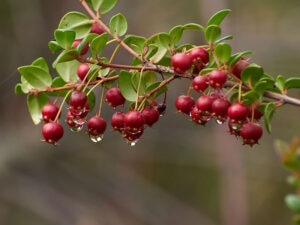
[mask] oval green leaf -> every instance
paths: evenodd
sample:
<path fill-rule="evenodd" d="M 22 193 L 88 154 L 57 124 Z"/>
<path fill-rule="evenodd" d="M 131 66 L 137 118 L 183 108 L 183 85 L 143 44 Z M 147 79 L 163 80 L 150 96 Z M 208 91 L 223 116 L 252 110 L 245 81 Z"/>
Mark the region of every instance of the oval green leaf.
<path fill-rule="evenodd" d="M 113 9 L 116 4 L 119 1 L 117 0 L 103 0 L 101 6 L 100 5 L 100 10 L 101 14 L 104 14 L 108 12 L 112 9 Z"/>
<path fill-rule="evenodd" d="M 109 26 L 111 33 L 115 35 L 122 36 L 125 34 L 126 34 L 128 26 L 126 18 L 121 14 L 120 13 L 114 16 L 110 19 Z"/>
<path fill-rule="evenodd" d="M 31 65 L 36 66 L 44 70 L 48 73 L 49 73 L 49 67 L 47 61 L 42 57 L 40 57 L 38 58 L 31 63 L 33 64 Z"/>
<path fill-rule="evenodd" d="M 246 83 L 251 85 L 252 87 L 263 77 L 264 73 L 263 68 L 260 66 L 256 64 L 253 63 L 248 66 L 242 71 L 241 76 L 242 81 Z"/>
<path fill-rule="evenodd" d="M 31 117 L 34 124 L 36 125 L 40 123 L 41 121 L 42 116 L 41 112 L 42 108 L 45 104 L 49 102 L 49 99 L 47 95 L 43 93 L 36 95 L 31 94 L 27 96 L 27 106 Z"/>
<path fill-rule="evenodd" d="M 230 9 L 225 9 L 218 11 L 218 12 L 211 16 L 209 20 L 208 19 L 207 27 L 211 25 L 218 25 L 218 26 L 222 23 L 225 18 L 231 11 Z"/>
<path fill-rule="evenodd" d="M 59 75 L 65 82 L 69 82 L 73 83 L 77 81 L 78 79 L 77 72 L 77 68 L 80 64 L 81 63 L 76 60 L 72 60 L 67 62 L 59 63 L 56 65 L 56 69 Z"/>
<path fill-rule="evenodd" d="M 300 89 L 300 78 L 298 77 L 293 77 L 289 78 L 286 80 L 284 88 L 287 90 L 292 88 L 296 88 Z"/>
<path fill-rule="evenodd" d="M 132 75 L 130 72 L 123 70 L 122 70 L 119 75 L 119 81 L 118 79 L 119 85 L 119 87 L 121 92 L 125 99 L 131 102 L 135 102 L 136 100 L 137 94 L 135 89 L 132 84 L 132 78 L 131 80 Z"/>
<path fill-rule="evenodd" d="M 209 25 L 205 30 L 205 39 L 208 43 L 212 43 L 214 42 L 220 37 L 221 33 L 221 28 L 217 25 L 216 25 L 212 24 L 214 25 Z"/>
<path fill-rule="evenodd" d="M 76 35 L 77 34 L 73 31 L 69 30 L 64 30 L 57 29 L 54 33 L 55 38 L 59 46 L 63 48 L 63 49 L 67 49 L 71 48 L 72 45 L 75 39 Z"/>
<path fill-rule="evenodd" d="M 94 59 L 95 58 L 101 54 L 105 47 L 108 40 L 108 34 L 106 33 L 104 33 L 100 35 L 93 39 L 90 45 L 90 49 L 91 55 Z"/>
<path fill-rule="evenodd" d="M 272 102 L 271 102 L 267 104 L 264 109 L 264 115 L 265 123 L 265 127 L 268 133 L 271 133 L 271 121 L 274 115 L 275 111 L 276 107 L 275 109 L 275 104 Z"/>
<path fill-rule="evenodd" d="M 217 44 L 215 48 L 215 53 L 217 57 L 220 61 L 225 63 L 230 59 L 232 50 L 230 45 L 226 43 L 219 43 L 221 44 Z"/>

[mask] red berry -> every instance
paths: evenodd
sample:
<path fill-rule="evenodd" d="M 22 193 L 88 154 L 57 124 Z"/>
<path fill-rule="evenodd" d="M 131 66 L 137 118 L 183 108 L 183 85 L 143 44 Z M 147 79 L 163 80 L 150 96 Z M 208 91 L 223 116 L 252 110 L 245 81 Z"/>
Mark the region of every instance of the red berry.
<path fill-rule="evenodd" d="M 212 88 L 217 89 L 222 89 L 224 85 L 227 80 L 227 75 L 225 71 L 221 70 L 214 70 L 210 72 L 209 77 L 209 83 Z"/>
<path fill-rule="evenodd" d="M 207 121 L 209 121 L 211 118 L 211 116 L 208 116 L 206 115 L 202 112 L 195 106 L 194 106 L 191 111 L 191 118 L 196 124 L 205 125 Z"/>
<path fill-rule="evenodd" d="M 240 135 L 243 139 L 243 143 L 248 145 L 253 146 L 253 145 L 258 143 L 258 140 L 262 137 L 263 133 L 263 129 L 262 129 L 261 125 L 251 122 L 249 122 L 244 124 L 240 131 Z"/>
<path fill-rule="evenodd" d="M 84 63 L 80 64 L 77 68 L 77 73 L 78 77 L 82 80 L 84 80 L 90 69 L 89 64 L 87 63 Z"/>
<path fill-rule="evenodd" d="M 208 87 L 209 86 L 207 76 L 203 75 L 198 75 L 200 76 L 196 76 L 193 80 L 192 84 L 193 88 L 196 92 L 204 92 Z"/>
<path fill-rule="evenodd" d="M 248 118 L 253 119 L 258 121 L 259 120 L 260 120 L 263 115 L 263 113 L 258 109 L 257 104 L 254 104 L 248 107 Z"/>
<path fill-rule="evenodd" d="M 44 105 L 41 112 L 42 112 L 42 120 L 47 123 L 47 122 L 54 121 L 59 111 L 59 108 L 53 103 L 48 103 Z"/>
<path fill-rule="evenodd" d="M 244 103 L 239 102 L 237 103 L 235 103 L 230 106 L 229 107 L 227 113 L 230 119 L 236 122 L 241 122 L 245 121 L 246 118 L 248 114 L 248 107 L 243 104 Z"/>
<path fill-rule="evenodd" d="M 125 99 L 122 94 L 119 88 L 115 87 L 112 87 L 106 91 L 105 97 L 105 101 L 112 107 L 116 107 L 125 103 Z"/>
<path fill-rule="evenodd" d="M 183 52 L 179 53 L 176 53 L 172 56 L 171 61 L 172 66 L 175 72 L 179 73 L 183 73 L 190 69 L 192 65 L 192 58 L 187 54 Z"/>
<path fill-rule="evenodd" d="M 71 112 L 70 109 L 67 113 L 67 115 L 66 120 L 65 120 L 67 124 L 71 130 L 71 131 L 76 132 L 78 132 L 82 130 L 83 126 L 83 125 L 85 122 L 85 120 L 80 118 L 75 118 L 78 116 L 74 116 Z"/>
<path fill-rule="evenodd" d="M 98 24 L 94 23 L 93 22 L 92 27 L 90 33 L 95 33 L 101 35 L 103 32 L 104 34 L 104 31 Z"/>
<path fill-rule="evenodd" d="M 90 136 L 97 137 L 101 135 L 105 132 L 106 128 L 106 121 L 101 117 L 97 115 L 92 117 L 87 121 L 88 133 Z"/>
<path fill-rule="evenodd" d="M 87 53 L 89 48 L 89 44 L 87 42 L 83 47 L 80 53 L 80 55 L 83 55 Z M 83 39 L 78 39 L 74 41 L 72 45 L 73 48 L 76 48 L 81 44 L 82 40 Z"/>
<path fill-rule="evenodd" d="M 202 96 L 200 96 L 197 100 L 195 104 L 199 111 L 202 112 L 206 115 L 211 115 L 212 111 L 212 103 L 214 102 L 214 98 L 212 96 L 204 95 Z"/>
<path fill-rule="evenodd" d="M 145 121 L 143 116 L 142 113 L 136 110 L 131 110 L 133 111 L 128 111 L 124 116 L 124 129 L 132 133 L 136 133 L 140 132 L 144 130 L 144 127 Z"/>
<path fill-rule="evenodd" d="M 178 97 L 177 98 L 175 102 L 175 105 L 178 111 L 189 115 L 195 103 L 194 99 L 192 97 L 185 95 L 181 95 Z"/>
<path fill-rule="evenodd" d="M 227 117 L 227 112 L 230 105 L 230 103 L 227 99 L 223 98 L 218 98 L 214 100 L 212 104 L 212 112 L 216 119 L 221 123 L 226 121 Z"/>
<path fill-rule="evenodd" d="M 209 61 L 209 55 L 208 51 L 204 48 L 200 47 L 195 47 L 197 48 L 193 48 L 189 53 L 192 59 L 194 65 L 197 65 L 199 63 L 203 64 L 207 64 Z"/>
<path fill-rule="evenodd" d="M 121 112 L 115 112 L 112 116 L 111 121 L 111 125 L 114 131 L 115 130 L 120 132 L 123 131 L 124 127 L 124 114 Z"/>
<path fill-rule="evenodd" d="M 64 132 L 63 128 L 59 123 L 55 122 L 51 122 L 44 124 L 44 125 L 42 129 L 42 134 L 44 138 L 44 142 L 45 141 L 52 144 L 56 144 L 63 136 Z"/>
<path fill-rule="evenodd" d="M 155 108 L 146 106 L 146 108 L 145 106 L 141 112 L 145 120 L 145 124 L 151 127 L 154 123 L 156 123 L 159 119 L 160 114 L 159 113 Z"/>
<path fill-rule="evenodd" d="M 86 105 L 87 101 L 87 96 L 85 92 L 79 91 L 74 91 L 71 93 L 69 105 L 71 110 L 72 114 L 77 115 L 81 115 Z"/>
<path fill-rule="evenodd" d="M 249 66 L 250 63 L 248 61 L 244 59 L 240 59 L 231 69 L 231 73 L 237 77 L 237 78 L 241 78 L 241 74 L 244 69 L 248 66 Z"/>
<path fill-rule="evenodd" d="M 142 136 L 143 132 L 143 130 L 140 131 L 135 133 L 129 132 L 128 130 L 124 130 L 123 135 L 124 138 L 127 139 L 129 145 L 130 144 L 132 146 L 133 146 L 137 143 L 138 139 Z"/>

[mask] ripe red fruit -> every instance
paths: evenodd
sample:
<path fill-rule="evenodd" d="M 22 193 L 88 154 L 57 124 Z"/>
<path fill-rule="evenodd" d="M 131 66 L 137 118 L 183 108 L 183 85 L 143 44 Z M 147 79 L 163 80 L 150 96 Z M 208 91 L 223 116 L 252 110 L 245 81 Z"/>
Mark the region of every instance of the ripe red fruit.
<path fill-rule="evenodd" d="M 242 102 L 237 102 L 239 103 L 235 103 L 230 106 L 229 107 L 227 113 L 229 117 L 232 121 L 240 123 L 244 121 L 245 121 L 246 118 L 248 114 L 248 107 L 243 104 Z"/>
<path fill-rule="evenodd" d="M 90 69 L 90 68 L 88 63 L 84 63 L 80 64 L 77 68 L 77 74 L 80 79 L 80 80 L 84 80 Z"/>
<path fill-rule="evenodd" d="M 193 80 L 192 84 L 193 88 L 196 92 L 204 92 L 208 87 L 209 86 L 207 76 L 203 75 L 198 75 L 200 76 L 196 76 Z"/>
<path fill-rule="evenodd" d="M 195 103 L 194 99 L 192 97 L 185 95 L 181 95 L 178 97 L 177 98 L 175 102 L 175 106 L 179 112 L 181 112 L 185 114 L 187 114 L 189 115 Z"/>
<path fill-rule="evenodd" d="M 261 126 L 257 123 L 250 122 L 244 124 L 240 131 L 240 135 L 243 139 L 243 144 L 246 144 L 252 146 L 255 144 L 257 144 L 259 139 L 261 138 L 263 134 L 263 130 Z"/>
<path fill-rule="evenodd" d="M 45 104 L 42 108 L 42 112 L 41 110 L 42 116 L 42 120 L 47 123 L 47 122 L 54 121 L 59 111 L 59 108 L 53 103 L 49 103 Z"/>
<path fill-rule="evenodd" d="M 98 24 L 94 23 L 93 22 L 92 27 L 90 33 L 95 33 L 101 35 L 103 32 L 104 34 L 104 31 Z"/>
<path fill-rule="evenodd" d="M 199 63 L 203 64 L 207 64 L 209 61 L 209 55 L 208 51 L 204 48 L 200 47 L 196 47 L 196 48 L 191 49 L 189 53 L 189 54 L 191 57 L 194 65 L 198 65 Z"/>
<path fill-rule="evenodd" d="M 230 105 L 230 103 L 227 99 L 223 98 L 218 98 L 214 100 L 211 107 L 212 111 L 212 112 L 214 116 L 217 120 L 218 122 L 222 123 L 226 121 L 227 117 L 227 112 Z"/>
<path fill-rule="evenodd" d="M 97 115 L 92 117 L 87 121 L 88 134 L 91 136 L 96 137 L 97 137 L 101 135 L 105 132 L 106 128 L 106 121 L 101 117 Z"/>
<path fill-rule="evenodd" d="M 125 103 L 125 99 L 122 94 L 119 88 L 115 87 L 112 87 L 106 91 L 105 97 L 105 101 L 112 107 L 116 107 Z"/>
<path fill-rule="evenodd" d="M 254 104 L 248 107 L 248 118 L 253 119 L 258 121 L 259 120 L 260 120 L 263 115 L 263 113 L 258 109 L 256 104 Z"/>
<path fill-rule="evenodd" d="M 85 108 L 87 101 L 87 96 L 85 92 L 79 91 L 74 91 L 71 93 L 70 100 L 69 104 L 71 112 L 75 115 L 77 115 L 81 114 L 83 109 Z"/>
<path fill-rule="evenodd" d="M 199 111 L 205 114 L 206 115 L 211 115 L 212 111 L 212 103 L 214 102 L 214 98 L 212 96 L 204 95 L 202 96 L 200 96 L 197 100 L 195 104 Z"/>
<path fill-rule="evenodd" d="M 89 48 L 89 44 L 87 42 L 83 47 L 80 53 L 80 55 L 83 55 L 87 53 Z M 78 39 L 74 41 L 72 45 L 73 48 L 76 48 L 81 44 L 82 40 L 83 39 Z"/>
<path fill-rule="evenodd" d="M 227 73 L 225 71 L 221 70 L 214 70 L 210 72 L 209 77 L 209 83 L 212 88 L 217 89 L 222 89 L 224 85 L 227 80 Z"/>
<path fill-rule="evenodd" d="M 144 130 L 144 127 L 145 121 L 143 116 L 142 113 L 136 110 L 131 110 L 133 111 L 128 111 L 124 116 L 124 129 L 129 132 L 132 133 L 136 133 L 140 132 Z"/>
<path fill-rule="evenodd" d="M 114 131 L 115 130 L 121 132 L 123 131 L 124 127 L 124 114 L 121 112 L 115 112 L 112 116 L 111 121 L 111 125 Z"/>
<path fill-rule="evenodd" d="M 183 52 L 179 52 L 181 53 L 176 53 L 172 56 L 171 61 L 172 66 L 175 72 L 179 73 L 183 73 L 190 69 L 192 65 L 192 58 L 187 54 Z"/>
<path fill-rule="evenodd" d="M 146 108 L 145 106 L 141 112 L 144 118 L 145 122 L 145 124 L 151 127 L 151 126 L 159 120 L 159 116 L 160 116 L 158 111 L 155 108 L 146 106 Z"/>
<path fill-rule="evenodd" d="M 194 106 L 191 111 L 191 118 L 196 124 L 205 125 L 207 121 L 208 121 L 212 118 L 211 117 L 210 115 L 206 115 L 202 112 L 195 106 Z"/>
<path fill-rule="evenodd" d="M 248 61 L 244 59 L 240 59 L 231 69 L 231 73 L 237 77 L 237 78 L 241 78 L 241 74 L 244 69 L 248 66 L 249 66 L 250 63 Z"/>
<path fill-rule="evenodd" d="M 60 123 L 54 122 L 50 122 L 45 124 L 44 125 L 42 129 L 42 134 L 44 138 L 43 142 L 44 141 L 45 141 L 51 144 L 55 144 L 54 145 L 63 137 L 64 132 L 63 128 Z"/>

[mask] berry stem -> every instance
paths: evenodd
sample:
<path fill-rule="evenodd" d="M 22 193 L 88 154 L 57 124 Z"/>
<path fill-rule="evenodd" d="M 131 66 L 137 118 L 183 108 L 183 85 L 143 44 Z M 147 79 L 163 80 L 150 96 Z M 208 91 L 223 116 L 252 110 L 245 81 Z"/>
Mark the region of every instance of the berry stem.
<path fill-rule="evenodd" d="M 102 86 L 101 94 L 99 108 L 97 115 L 100 117 L 101 115 L 103 104 L 104 95 L 105 91 L 105 88 Z"/>
<path fill-rule="evenodd" d="M 143 73 L 144 69 L 142 67 L 142 71 L 141 69 L 139 80 L 137 89 L 137 93 L 135 105 L 135 111 L 138 107 L 139 97 L 140 92 L 139 94 L 140 90 L 140 89 Z"/>
<path fill-rule="evenodd" d="M 63 99 L 61 103 L 58 111 L 56 116 L 54 120 L 54 122 L 57 122 L 58 119 L 60 114 L 61 114 L 61 113 L 63 106 L 65 103 L 68 97 L 72 92 L 72 90 L 69 90 Z"/>

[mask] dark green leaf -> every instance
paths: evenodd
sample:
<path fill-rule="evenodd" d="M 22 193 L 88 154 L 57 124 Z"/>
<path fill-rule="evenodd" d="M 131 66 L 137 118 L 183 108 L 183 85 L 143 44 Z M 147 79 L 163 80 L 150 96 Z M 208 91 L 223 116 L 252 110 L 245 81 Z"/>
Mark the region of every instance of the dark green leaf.
<path fill-rule="evenodd" d="M 33 66 L 36 66 L 44 70 L 48 73 L 49 73 L 49 68 L 47 62 L 43 57 L 40 57 L 38 58 L 34 61 L 32 63 Z"/>
<path fill-rule="evenodd" d="M 77 34 L 73 31 L 69 30 L 64 30 L 57 29 L 54 33 L 55 38 L 59 46 L 60 46 L 64 49 L 70 49 L 75 39 L 76 35 Z"/>
<path fill-rule="evenodd" d="M 124 15 L 123 15 L 119 13 L 120 14 L 118 14 L 114 16 L 110 19 L 109 26 L 111 33 L 115 35 L 122 36 L 125 34 L 126 34 L 128 26 L 127 21 Z"/>
<path fill-rule="evenodd" d="M 99 55 L 101 54 L 105 47 L 108 40 L 108 34 L 106 33 L 104 33 L 100 35 L 93 39 L 90 45 L 90 49 L 91 55 L 94 59 L 95 58 Z"/>
<path fill-rule="evenodd" d="M 118 0 L 103 0 L 102 4 L 101 5 L 100 10 L 101 14 L 104 14 L 110 11 L 116 4 Z"/>
<path fill-rule="evenodd" d="M 230 45 L 225 43 L 220 43 L 215 46 L 215 52 L 216 56 L 220 61 L 225 63 L 230 59 L 231 53 L 232 50 Z"/>
<path fill-rule="evenodd" d="M 257 91 L 253 90 L 252 90 L 250 91 L 249 91 L 243 94 L 243 101 L 245 104 L 246 105 L 250 105 L 256 102 L 261 96 Z"/>
<path fill-rule="evenodd" d="M 21 83 L 17 83 L 15 86 L 15 90 L 14 88 L 15 92 L 16 93 L 14 94 L 19 95 L 25 94 L 22 89 L 22 84 Z"/>
<path fill-rule="evenodd" d="M 48 47 L 49 49 L 52 53 L 56 53 L 60 51 L 61 49 L 62 51 L 62 47 L 55 41 L 51 41 L 48 43 Z"/>
<path fill-rule="evenodd" d="M 275 104 L 272 102 L 269 103 L 265 106 L 264 111 L 265 126 L 268 133 L 271 133 L 271 121 L 274 115 L 275 111 Z"/>
<path fill-rule="evenodd" d="M 31 94 L 27 96 L 27 104 L 29 112 L 34 124 L 36 125 L 40 123 L 41 121 L 42 116 L 41 112 L 42 108 L 45 104 L 49 102 L 49 99 L 47 95 L 43 93 L 42 94 L 36 95 Z"/>
<path fill-rule="evenodd" d="M 57 64 L 65 62 L 71 61 L 75 59 L 79 56 L 79 53 L 77 49 L 68 49 L 70 50 L 65 50 L 59 55 L 58 56 L 55 61 L 54 61 L 52 65 L 54 69 L 55 67 L 56 69 Z"/>
<path fill-rule="evenodd" d="M 284 88 L 287 90 L 292 88 L 296 88 L 299 89 L 300 87 L 300 77 L 293 77 L 289 78 L 286 80 Z"/>
<path fill-rule="evenodd" d="M 77 81 L 78 81 L 77 70 L 77 68 L 80 64 L 81 63 L 76 60 L 72 60 L 67 62 L 59 63 L 56 65 L 56 69 L 61 78 L 66 82 L 70 82 L 73 83 Z"/>
<path fill-rule="evenodd" d="M 121 92 L 125 99 L 131 102 L 135 102 L 137 97 L 137 94 L 135 89 L 133 85 L 132 84 L 132 78 L 131 80 L 132 75 L 130 72 L 123 70 L 122 70 L 119 75 L 119 81 L 118 79 L 119 85 L 119 87 Z"/>
<path fill-rule="evenodd" d="M 224 9 L 216 13 L 212 16 L 211 16 L 209 20 L 208 19 L 207 27 L 211 25 L 218 25 L 218 26 L 222 23 L 225 18 L 231 11 L 230 9 Z"/>
<path fill-rule="evenodd" d="M 220 37 L 221 33 L 221 28 L 217 25 L 209 25 L 205 30 L 205 39 L 208 43 L 212 43 L 214 42 Z"/>
<path fill-rule="evenodd" d="M 253 87 L 256 83 L 257 82 L 263 77 L 264 73 L 263 68 L 260 66 L 256 64 L 252 63 L 243 70 L 241 74 L 241 80 L 246 83 L 251 85 Z"/>
<path fill-rule="evenodd" d="M 66 30 L 70 30 L 75 32 L 76 34 L 76 39 L 80 39 L 87 35 L 90 31 L 92 25 L 91 25 L 89 17 L 84 14 L 80 12 L 73 11 L 64 15 L 61 20 L 59 24 L 58 29 Z"/>
<path fill-rule="evenodd" d="M 285 202 L 288 207 L 294 212 L 296 213 L 300 213 L 300 196 L 299 196 L 295 194 L 290 194 L 285 197 Z"/>
<path fill-rule="evenodd" d="M 24 80 L 35 89 L 40 90 L 46 90 L 47 88 L 51 86 L 52 80 L 51 76 L 48 72 L 43 69 L 42 69 L 39 67 L 30 65 L 28 66 L 23 66 L 18 68 L 19 73 L 21 74 Z"/>

